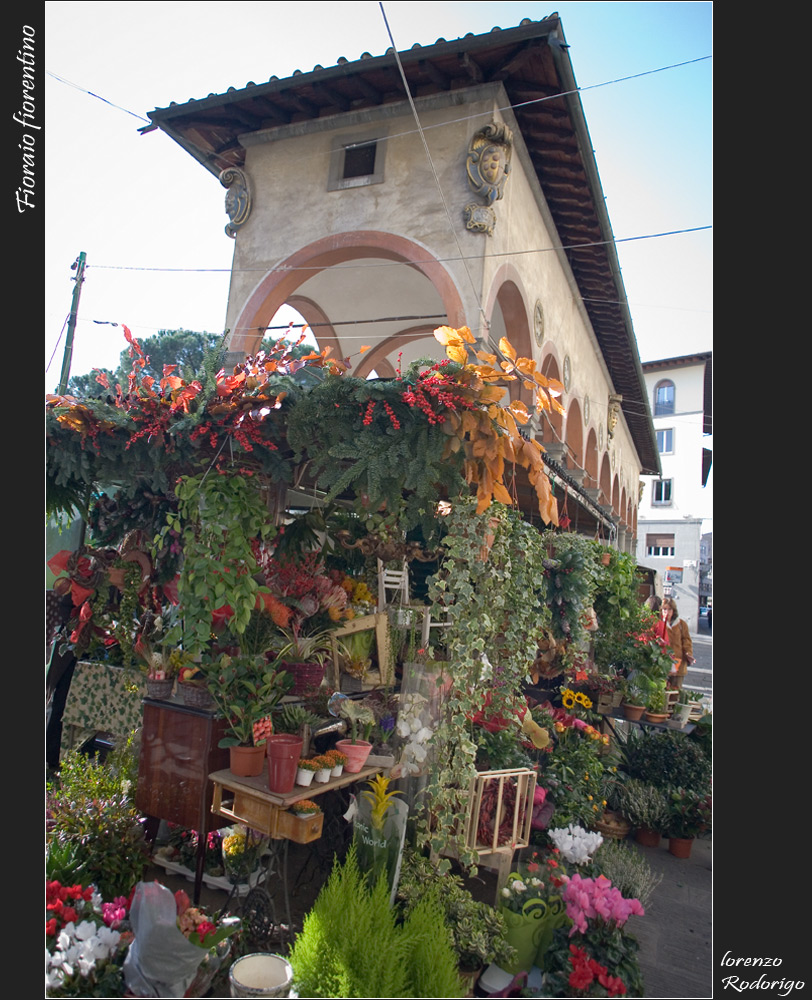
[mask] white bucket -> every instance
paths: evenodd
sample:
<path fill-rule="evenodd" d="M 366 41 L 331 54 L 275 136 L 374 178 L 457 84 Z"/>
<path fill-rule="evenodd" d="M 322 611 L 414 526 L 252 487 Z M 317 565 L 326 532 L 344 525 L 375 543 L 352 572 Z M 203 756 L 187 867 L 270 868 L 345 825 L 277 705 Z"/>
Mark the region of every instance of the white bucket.
<path fill-rule="evenodd" d="M 232 997 L 246 998 L 269 997 L 288 997 L 292 983 L 293 973 L 291 965 L 284 957 L 269 953 L 252 953 L 237 959 L 233 962 L 229 970 L 230 993 Z"/>

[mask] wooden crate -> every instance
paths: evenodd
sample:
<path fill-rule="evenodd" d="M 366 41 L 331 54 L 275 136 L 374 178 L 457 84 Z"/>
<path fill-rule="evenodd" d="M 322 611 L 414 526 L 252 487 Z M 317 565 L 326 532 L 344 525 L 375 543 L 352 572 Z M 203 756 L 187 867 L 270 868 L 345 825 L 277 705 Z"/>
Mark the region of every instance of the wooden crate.
<path fill-rule="evenodd" d="M 529 846 L 536 777 L 536 771 L 526 768 L 479 772 L 471 782 L 465 829 L 465 846 L 481 854 L 507 848 L 514 849 Z M 494 805 L 493 832 L 486 841 L 479 834 L 480 822 L 484 799 Z M 515 795 L 512 802 L 508 801 L 507 785 L 515 787 Z"/>
<path fill-rule="evenodd" d="M 305 844 L 317 840 L 321 837 L 324 816 L 322 812 L 310 816 L 300 817 L 288 810 L 282 810 L 278 812 L 275 838 L 286 838 L 297 843 Z"/>

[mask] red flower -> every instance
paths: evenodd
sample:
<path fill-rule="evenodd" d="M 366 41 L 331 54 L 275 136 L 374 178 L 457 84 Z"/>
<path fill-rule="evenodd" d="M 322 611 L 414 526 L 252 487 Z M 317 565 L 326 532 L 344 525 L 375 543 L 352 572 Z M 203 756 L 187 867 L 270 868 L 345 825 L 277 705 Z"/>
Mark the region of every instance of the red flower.
<path fill-rule="evenodd" d="M 216 931 L 216 925 L 208 921 L 202 921 L 195 929 L 201 942 L 204 943 L 207 936 Z"/>
<path fill-rule="evenodd" d="M 618 977 L 614 977 L 607 974 L 603 974 L 598 977 L 600 982 L 608 991 L 608 996 L 621 996 L 627 993 L 626 987 L 622 980 Z"/>
<path fill-rule="evenodd" d="M 55 918 L 50 918 L 46 923 L 46 936 L 56 936 L 57 930 L 57 922 Z"/>

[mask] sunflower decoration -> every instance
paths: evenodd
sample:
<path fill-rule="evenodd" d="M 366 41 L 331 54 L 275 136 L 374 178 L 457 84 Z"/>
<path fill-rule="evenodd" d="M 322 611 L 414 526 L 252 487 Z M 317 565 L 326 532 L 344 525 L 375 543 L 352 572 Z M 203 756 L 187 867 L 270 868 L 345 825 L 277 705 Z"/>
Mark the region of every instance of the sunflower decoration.
<path fill-rule="evenodd" d="M 588 710 L 594 706 L 592 701 L 584 692 L 577 692 L 569 688 L 561 688 L 561 695 L 562 707 L 568 711 L 572 711 L 580 708 Z"/>

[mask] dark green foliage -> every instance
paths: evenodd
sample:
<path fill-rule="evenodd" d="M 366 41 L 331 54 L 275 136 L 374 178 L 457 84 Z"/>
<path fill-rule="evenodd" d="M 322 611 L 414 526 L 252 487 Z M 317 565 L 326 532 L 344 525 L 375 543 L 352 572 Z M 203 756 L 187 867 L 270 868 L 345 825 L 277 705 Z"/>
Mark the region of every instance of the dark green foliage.
<path fill-rule="evenodd" d="M 477 770 L 495 770 L 533 767 L 534 763 L 519 743 L 516 728 L 509 728 L 493 733 L 481 728 L 476 728 L 472 734 L 478 747 L 476 760 Z"/>
<path fill-rule="evenodd" d="M 629 775 L 662 789 L 675 786 L 680 786 L 705 792 L 710 786 L 711 764 L 701 747 L 682 732 L 666 730 L 642 730 L 632 729 L 627 738 L 618 740 L 618 748 L 621 754 L 623 768 Z"/>

